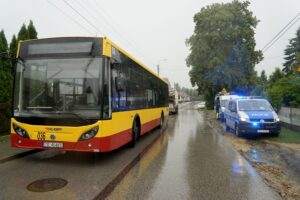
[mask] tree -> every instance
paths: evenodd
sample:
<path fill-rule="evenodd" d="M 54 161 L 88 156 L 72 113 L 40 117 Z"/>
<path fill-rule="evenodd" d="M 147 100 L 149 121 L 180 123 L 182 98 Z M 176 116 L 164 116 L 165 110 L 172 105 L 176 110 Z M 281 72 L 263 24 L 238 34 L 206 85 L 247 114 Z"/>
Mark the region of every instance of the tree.
<path fill-rule="evenodd" d="M 21 27 L 20 31 L 19 31 L 17 39 L 18 41 L 23 40 L 28 40 L 29 38 L 28 30 L 27 29 L 25 24 L 24 23 Z"/>
<path fill-rule="evenodd" d="M 5 35 L 4 31 L 2 30 L 0 33 L 0 65 L 1 73 L 6 75 L 7 72 L 11 73 L 10 72 L 10 62 L 9 58 L 8 45 Z M 5 85 L 6 84 L 2 85 L 5 86 Z"/>
<path fill-rule="evenodd" d="M 31 19 L 27 28 L 28 32 L 28 35 L 29 39 L 37 39 L 37 34 L 38 34 L 33 24 L 32 20 Z"/>
<path fill-rule="evenodd" d="M 279 68 L 275 68 L 275 71 L 270 75 L 268 83 L 269 87 L 272 87 L 273 84 L 280 79 L 284 77 L 284 73 Z"/>
<path fill-rule="evenodd" d="M 11 106 L 11 94 L 12 84 L 11 65 L 10 59 L 8 53 L 8 45 L 3 29 L 0 33 L 0 104 L 1 108 L 0 115 L 0 131 L 7 130 L 8 130 L 9 126 L 10 110 Z"/>
<path fill-rule="evenodd" d="M 289 40 L 289 44 L 288 45 L 284 51 L 285 57 L 284 67 L 283 70 L 287 75 L 293 73 L 296 66 L 297 68 L 300 64 L 300 27 L 299 27 L 296 33 L 296 37 Z"/>
<path fill-rule="evenodd" d="M 265 71 L 266 70 L 262 70 L 261 72 L 260 79 L 262 85 L 265 85 L 268 81 Z"/>
<path fill-rule="evenodd" d="M 16 65 L 15 64 L 15 62 L 17 47 L 17 39 L 15 35 L 13 35 L 12 39 L 9 46 L 9 53 L 11 61 L 12 66 Z"/>
<path fill-rule="evenodd" d="M 179 83 L 175 83 L 174 88 L 175 86 L 175 88 L 179 93 L 181 91 L 181 87 L 180 87 Z"/>
<path fill-rule="evenodd" d="M 248 9 L 249 1 L 241 2 L 235 0 L 230 3 L 222 4 L 216 3 L 201 9 L 194 17 L 195 27 L 194 33 L 191 37 L 187 39 L 186 43 L 190 48 L 191 51 L 186 60 L 188 66 L 192 67 L 189 73 L 191 82 L 193 86 L 197 86 L 199 91 L 204 94 L 208 107 L 212 107 L 214 95 L 224 87 L 228 90 L 234 89 L 240 91 L 249 92 L 256 83 L 256 73 L 254 69 L 255 64 L 259 63 L 262 59 L 262 55 L 261 51 L 255 51 L 255 44 L 254 31 L 258 21 Z"/>

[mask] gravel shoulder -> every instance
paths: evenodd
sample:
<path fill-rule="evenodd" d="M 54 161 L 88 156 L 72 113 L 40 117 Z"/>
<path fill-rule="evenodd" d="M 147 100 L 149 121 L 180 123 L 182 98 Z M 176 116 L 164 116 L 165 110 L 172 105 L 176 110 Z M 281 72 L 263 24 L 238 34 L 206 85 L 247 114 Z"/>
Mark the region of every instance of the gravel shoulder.
<path fill-rule="evenodd" d="M 214 112 L 210 111 L 204 111 L 208 113 L 208 118 L 209 122 L 215 129 L 217 134 L 222 134 L 244 157 L 256 170 L 263 178 L 267 184 L 280 194 L 284 200 L 300 200 L 300 144 L 286 143 L 276 142 L 268 137 L 252 139 L 238 138 L 232 133 L 225 131 L 222 123 L 215 119 Z"/>

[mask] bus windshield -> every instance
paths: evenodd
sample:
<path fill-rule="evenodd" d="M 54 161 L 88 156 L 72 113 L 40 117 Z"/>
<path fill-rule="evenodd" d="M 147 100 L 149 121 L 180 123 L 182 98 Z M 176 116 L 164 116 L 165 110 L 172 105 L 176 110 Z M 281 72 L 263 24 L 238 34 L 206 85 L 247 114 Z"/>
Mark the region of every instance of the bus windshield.
<path fill-rule="evenodd" d="M 273 111 L 273 110 L 269 102 L 265 100 L 242 100 L 238 101 L 238 110 L 241 111 Z"/>
<path fill-rule="evenodd" d="M 62 58 L 40 59 L 31 59 L 18 62 L 17 67 L 15 80 L 14 103 L 14 117 L 40 117 L 65 118 L 63 117 L 75 118 L 83 120 L 100 118 L 101 108 L 100 88 L 102 67 L 102 58 L 98 57 L 92 57 L 88 58 Z"/>

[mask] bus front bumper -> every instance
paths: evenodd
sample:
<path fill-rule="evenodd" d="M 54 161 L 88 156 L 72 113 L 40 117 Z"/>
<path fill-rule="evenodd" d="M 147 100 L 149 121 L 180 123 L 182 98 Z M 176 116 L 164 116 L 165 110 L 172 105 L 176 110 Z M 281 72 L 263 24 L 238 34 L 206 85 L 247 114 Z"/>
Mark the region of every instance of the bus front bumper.
<path fill-rule="evenodd" d="M 100 147 L 100 138 L 93 138 L 89 140 L 76 142 L 55 141 L 51 141 L 33 140 L 22 137 L 17 134 L 11 134 L 11 146 L 14 147 L 18 148 L 39 149 L 54 149 L 58 150 L 75 151 L 97 152 L 100 152 L 99 145 Z"/>
<path fill-rule="evenodd" d="M 22 137 L 15 133 L 11 133 L 11 146 L 16 148 L 33 149 L 41 149 L 62 150 L 71 151 L 94 152 L 108 152 L 114 150 L 123 145 L 127 143 L 131 140 L 131 129 L 117 134 L 105 137 L 95 137 L 91 139 L 83 141 L 72 142 L 60 141 L 51 141 L 35 140 L 29 139 Z"/>

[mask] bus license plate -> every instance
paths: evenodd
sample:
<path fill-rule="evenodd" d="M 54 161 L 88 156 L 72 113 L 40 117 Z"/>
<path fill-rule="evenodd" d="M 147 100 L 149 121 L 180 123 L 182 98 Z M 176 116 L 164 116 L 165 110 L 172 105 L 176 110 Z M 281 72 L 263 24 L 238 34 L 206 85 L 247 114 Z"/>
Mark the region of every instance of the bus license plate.
<path fill-rule="evenodd" d="M 44 142 L 43 145 L 43 147 L 48 148 L 63 148 L 63 143 L 51 142 Z"/>
<path fill-rule="evenodd" d="M 257 130 L 258 133 L 269 133 L 269 130 Z"/>

